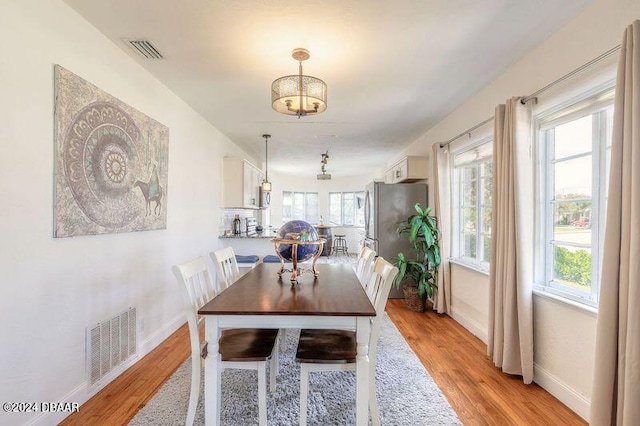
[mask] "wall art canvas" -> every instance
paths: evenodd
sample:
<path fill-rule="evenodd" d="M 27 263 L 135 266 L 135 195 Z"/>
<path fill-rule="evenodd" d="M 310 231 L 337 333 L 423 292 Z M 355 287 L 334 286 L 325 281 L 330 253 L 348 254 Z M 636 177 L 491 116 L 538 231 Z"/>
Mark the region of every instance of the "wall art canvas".
<path fill-rule="evenodd" d="M 68 237 L 84 235 L 166 229 L 169 129 L 165 126 L 105 92 L 61 66 L 55 65 L 55 212 L 54 237 Z"/>

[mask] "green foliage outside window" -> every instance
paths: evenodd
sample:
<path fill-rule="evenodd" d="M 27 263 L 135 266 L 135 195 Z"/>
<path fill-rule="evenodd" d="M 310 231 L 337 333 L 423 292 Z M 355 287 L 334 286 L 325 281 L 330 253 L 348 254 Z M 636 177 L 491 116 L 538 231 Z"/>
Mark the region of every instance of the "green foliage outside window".
<path fill-rule="evenodd" d="M 572 251 L 562 247 L 555 247 L 554 275 L 557 279 L 574 283 L 582 287 L 590 287 L 591 283 L 591 255 L 589 251 L 585 250 L 578 250 Z"/>

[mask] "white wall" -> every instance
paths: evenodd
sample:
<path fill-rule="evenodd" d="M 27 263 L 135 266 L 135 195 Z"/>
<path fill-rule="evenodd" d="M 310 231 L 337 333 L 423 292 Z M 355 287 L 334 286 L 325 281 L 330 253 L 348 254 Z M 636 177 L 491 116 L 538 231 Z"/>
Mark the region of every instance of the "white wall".
<path fill-rule="evenodd" d="M 464 103 L 406 149 L 390 160 L 389 165 L 404 155 L 427 155 L 431 153 L 431 144 L 449 139 L 493 115 L 494 107 L 513 96 L 530 94 L 619 44 L 625 27 L 640 16 L 640 2 L 636 0 L 597 0 L 564 27 L 522 58 L 494 81 Z M 535 380 L 580 415 L 587 419 L 594 366 L 595 334 L 595 315 L 587 310 L 581 310 L 567 304 L 536 295 L 534 299 L 534 318 L 536 330 L 534 338 L 535 352 Z M 469 271 L 463 272 L 463 267 L 453 265 L 452 270 L 452 280 L 453 316 L 477 335 L 486 334 L 486 316 L 488 299 L 471 297 L 475 292 L 479 295 L 488 293 L 488 278 L 484 275 Z"/>
<path fill-rule="evenodd" d="M 451 316 L 484 342 L 487 343 L 489 291 L 488 288 L 488 275 L 457 264 L 451 263 L 451 281 L 456 285 L 452 287 L 451 308 Z"/>
<path fill-rule="evenodd" d="M 0 211 L 0 268 L 1 273 L 0 294 L 0 401 L 57 401 L 84 402 L 88 395 L 85 377 L 85 328 L 133 306 L 145 321 L 139 336 L 142 355 L 185 321 L 181 317 L 181 300 L 170 266 L 205 253 L 218 245 L 218 208 L 221 203 L 222 159 L 224 155 L 247 157 L 244 153 L 60 0 L 22 0 L 3 2 L 0 17 L 0 117 L 0 194 L 3 202 Z M 54 144 L 53 139 L 53 64 L 61 65 L 170 128 L 167 230 L 53 239 Z M 36 414 L 4 413 L 0 413 L 0 424 L 24 424 L 37 418 Z M 41 424 L 54 424 L 64 416 L 39 417 Z"/>

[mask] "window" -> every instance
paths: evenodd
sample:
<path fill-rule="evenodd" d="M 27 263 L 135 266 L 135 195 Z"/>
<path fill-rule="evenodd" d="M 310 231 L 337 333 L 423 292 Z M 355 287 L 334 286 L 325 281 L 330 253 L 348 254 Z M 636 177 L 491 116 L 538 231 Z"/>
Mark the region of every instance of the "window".
<path fill-rule="evenodd" d="M 364 226 L 364 192 L 329 192 L 329 223 L 333 225 L 354 226 Z"/>
<path fill-rule="evenodd" d="M 297 192 L 283 191 L 283 224 L 291 220 L 303 220 L 313 224 L 318 223 L 319 216 L 318 197 L 318 192 Z"/>
<path fill-rule="evenodd" d="M 491 254 L 491 214 L 492 192 L 492 141 L 484 139 L 470 148 L 454 154 L 453 158 L 454 188 L 454 234 L 453 239 L 454 257 L 461 262 L 482 270 L 488 271 Z"/>
<path fill-rule="evenodd" d="M 540 176 L 541 200 L 538 222 L 541 229 L 541 238 L 537 262 L 539 278 L 546 290 L 568 298 L 592 305 L 597 305 L 606 205 L 613 111 L 613 89 L 574 104 L 538 121 L 538 133 L 540 152 Z"/>

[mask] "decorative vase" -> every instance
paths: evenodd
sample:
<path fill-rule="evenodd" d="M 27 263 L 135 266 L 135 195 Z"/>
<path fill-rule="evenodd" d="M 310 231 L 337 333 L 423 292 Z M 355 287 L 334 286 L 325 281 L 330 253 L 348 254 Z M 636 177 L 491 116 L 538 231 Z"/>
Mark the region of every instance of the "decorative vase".
<path fill-rule="evenodd" d="M 405 298 L 405 304 L 407 308 L 412 311 L 419 312 L 425 312 L 425 303 L 426 301 L 419 296 L 418 287 L 405 285 L 403 286 L 403 290 Z"/>

